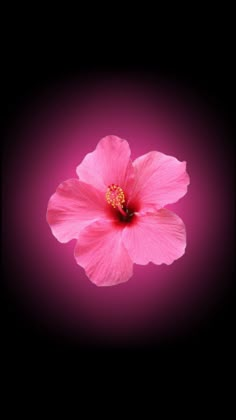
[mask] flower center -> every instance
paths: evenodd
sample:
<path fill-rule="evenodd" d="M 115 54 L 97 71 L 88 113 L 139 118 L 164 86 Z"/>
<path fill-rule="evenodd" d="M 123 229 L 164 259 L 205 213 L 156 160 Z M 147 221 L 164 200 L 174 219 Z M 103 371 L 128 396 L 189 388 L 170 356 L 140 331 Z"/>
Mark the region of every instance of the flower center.
<path fill-rule="evenodd" d="M 123 206 L 125 202 L 125 196 L 123 191 L 122 188 L 115 184 L 111 184 L 108 188 L 106 194 L 106 199 L 108 203 L 109 204 L 114 208 L 119 210 L 122 215 L 126 216 L 126 212 L 123 210 Z"/>
<path fill-rule="evenodd" d="M 115 208 L 122 207 L 123 209 L 123 205 L 125 202 L 125 196 L 123 191 L 122 188 L 117 185 L 113 184 L 111 184 L 108 188 L 106 194 L 106 198 L 107 202 Z"/>
<path fill-rule="evenodd" d="M 116 211 L 114 212 L 115 218 L 115 220 L 118 220 L 119 222 L 126 223 L 133 223 L 133 222 L 135 218 L 135 209 L 134 202 L 132 205 L 131 202 L 128 209 L 127 204 L 126 198 L 124 192 L 121 187 L 115 184 L 112 184 L 108 186 L 108 187 L 105 195 L 107 203 L 111 205 Z"/>

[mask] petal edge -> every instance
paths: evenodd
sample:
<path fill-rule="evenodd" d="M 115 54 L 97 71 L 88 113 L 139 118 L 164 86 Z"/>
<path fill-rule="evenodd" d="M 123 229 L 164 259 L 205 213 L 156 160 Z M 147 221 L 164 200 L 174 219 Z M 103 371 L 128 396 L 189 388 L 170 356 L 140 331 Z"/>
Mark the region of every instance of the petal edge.
<path fill-rule="evenodd" d="M 55 193 L 50 197 L 47 208 L 46 219 L 51 229 L 53 234 L 59 242 L 65 243 L 73 239 L 77 239 L 79 233 L 84 227 L 98 219 L 106 217 L 105 212 L 105 199 L 101 192 L 89 185 L 82 182 L 77 179 L 69 179 L 58 186 Z"/>
<path fill-rule="evenodd" d="M 114 228 L 114 224 L 106 221 L 97 221 L 92 224 L 81 231 L 75 247 L 74 254 L 77 264 L 83 267 L 89 279 L 98 286 L 110 286 L 125 282 L 133 275 L 133 263 L 122 241 L 122 230 Z"/>
<path fill-rule="evenodd" d="M 148 213 L 136 218 L 137 222 L 131 228 L 127 227 L 124 229 L 122 237 L 125 246 L 133 262 L 138 264 L 145 265 L 151 262 L 158 264 L 164 263 L 168 265 L 177 259 L 184 255 L 186 246 L 186 233 L 185 226 L 181 218 L 174 213 L 166 209 L 162 209 L 154 213 Z"/>
<path fill-rule="evenodd" d="M 139 157 L 133 163 L 135 170 L 135 186 L 133 192 L 133 197 L 138 197 L 143 204 L 143 209 L 155 209 L 157 210 L 164 207 L 165 205 L 175 203 L 186 194 L 190 179 L 188 174 L 186 171 L 186 161 L 181 162 L 177 159 L 175 157 L 169 156 L 159 152 L 153 151 Z"/>

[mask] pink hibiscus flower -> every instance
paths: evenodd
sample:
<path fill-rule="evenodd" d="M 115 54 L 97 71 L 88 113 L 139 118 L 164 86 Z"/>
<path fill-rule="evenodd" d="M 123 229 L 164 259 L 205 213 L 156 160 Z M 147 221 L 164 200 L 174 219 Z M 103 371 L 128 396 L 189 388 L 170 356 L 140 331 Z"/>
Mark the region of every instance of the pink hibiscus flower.
<path fill-rule="evenodd" d="M 87 154 L 76 170 L 79 179 L 70 179 L 59 185 L 56 191 L 49 200 L 47 212 L 47 219 L 53 234 L 60 242 L 64 243 L 73 239 L 77 240 L 74 253 L 77 263 L 84 268 L 87 275 L 92 282 L 99 286 L 110 286 L 127 281 L 133 274 L 133 263 L 145 265 L 150 262 L 157 264 L 170 264 L 184 254 L 186 245 L 186 235 L 184 223 L 176 214 L 162 207 L 179 200 L 186 193 L 189 182 L 189 177 L 186 171 L 186 162 L 180 162 L 176 158 L 154 151 L 148 153 L 136 159 L 132 162 L 130 158 L 130 150 L 128 142 L 115 136 L 107 136 L 99 142 L 94 152 Z"/>

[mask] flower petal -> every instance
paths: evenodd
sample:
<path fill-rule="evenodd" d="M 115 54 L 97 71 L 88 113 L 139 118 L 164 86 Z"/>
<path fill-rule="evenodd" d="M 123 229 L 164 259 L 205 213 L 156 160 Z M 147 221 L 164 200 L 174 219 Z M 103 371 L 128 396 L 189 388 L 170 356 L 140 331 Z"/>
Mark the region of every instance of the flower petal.
<path fill-rule="evenodd" d="M 73 239 L 77 239 L 80 231 L 82 229 L 96 220 L 102 218 L 106 218 L 105 211 L 106 202 L 103 194 L 91 186 L 82 182 L 77 179 L 69 179 L 59 185 L 56 191 L 51 197 L 48 204 L 47 213 L 47 221 L 51 228 L 53 235 L 61 242 L 67 242 Z"/>
<path fill-rule="evenodd" d="M 76 170 L 80 180 L 89 184 L 102 191 L 106 191 L 108 185 L 114 183 L 125 189 L 128 182 L 134 171 L 130 157 L 130 149 L 127 141 L 115 136 L 111 135 L 101 139 L 96 148 L 92 153 L 87 154 Z"/>
<path fill-rule="evenodd" d="M 151 209 L 152 208 L 159 209 L 163 207 L 167 204 L 173 203 L 179 200 L 187 191 L 187 187 L 189 183 L 189 177 L 186 171 L 186 162 L 180 162 L 174 157 L 166 155 L 156 151 L 152 151 L 136 159 L 133 163 L 135 170 L 135 185 L 132 196 L 135 200 L 137 197 L 142 205 L 142 209 Z"/>
<path fill-rule="evenodd" d="M 133 264 L 122 242 L 122 230 L 115 228 L 113 223 L 101 221 L 97 221 L 80 232 L 78 240 L 75 249 L 75 257 L 78 264 L 84 268 L 89 279 L 98 286 L 108 286 L 115 285 L 119 283 L 125 282 L 133 275 Z"/>
<path fill-rule="evenodd" d="M 135 224 L 126 227 L 123 231 L 123 242 L 133 262 L 135 263 L 144 265 L 150 262 L 157 264 L 170 264 L 175 260 L 179 258 L 184 254 L 186 245 L 186 235 L 184 223 L 176 214 L 166 209 L 162 209 L 154 213 L 147 213 L 146 215 L 138 216 Z"/>

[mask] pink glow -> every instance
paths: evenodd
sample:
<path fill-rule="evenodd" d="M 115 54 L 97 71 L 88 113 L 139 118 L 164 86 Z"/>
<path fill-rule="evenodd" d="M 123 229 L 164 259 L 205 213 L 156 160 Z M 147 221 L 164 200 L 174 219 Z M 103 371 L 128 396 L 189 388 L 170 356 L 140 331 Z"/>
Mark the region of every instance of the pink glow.
<path fill-rule="evenodd" d="M 155 92 L 148 86 L 113 81 L 78 90 L 76 85 L 65 87 L 63 95 L 53 92 L 32 107 L 32 111 L 22 117 L 20 126 L 14 130 L 25 148 L 12 151 L 12 165 L 9 184 L 12 188 L 11 198 L 8 203 L 11 235 L 19 245 L 17 254 L 13 256 L 14 262 L 25 274 L 25 280 L 11 286 L 18 290 L 22 300 L 30 307 L 33 315 L 41 319 L 42 323 L 74 337 L 83 332 L 88 336 L 122 340 L 126 337 L 130 340 L 136 337 L 144 337 L 155 330 L 155 334 L 164 334 L 184 328 L 207 311 L 210 304 L 214 304 L 225 285 L 213 282 L 211 273 L 217 270 L 217 264 L 221 259 L 221 247 L 217 245 L 226 238 L 230 228 L 225 219 L 225 213 L 229 200 L 222 157 L 217 150 L 207 150 L 208 137 L 217 141 L 225 135 L 222 128 L 194 99 L 184 94 L 172 96 L 168 87 Z M 169 266 L 163 265 L 134 266 L 134 276 L 127 282 L 111 288 L 98 288 L 88 281 L 83 269 L 76 264 L 73 254 L 75 241 L 62 245 L 55 240 L 46 221 L 46 211 L 48 199 L 63 180 L 76 177 L 75 168 L 89 151 L 93 151 L 98 140 L 109 133 L 113 133 L 129 141 L 133 159 L 152 150 L 158 150 L 188 163 L 187 169 L 191 178 L 188 194 L 177 203 L 167 207 L 179 215 L 185 222 L 187 234 L 187 246 L 185 256 Z"/>

